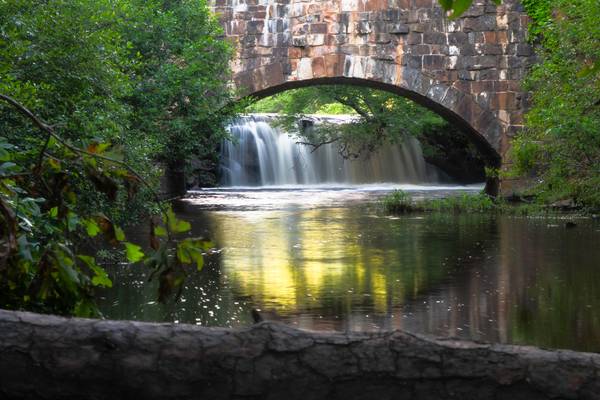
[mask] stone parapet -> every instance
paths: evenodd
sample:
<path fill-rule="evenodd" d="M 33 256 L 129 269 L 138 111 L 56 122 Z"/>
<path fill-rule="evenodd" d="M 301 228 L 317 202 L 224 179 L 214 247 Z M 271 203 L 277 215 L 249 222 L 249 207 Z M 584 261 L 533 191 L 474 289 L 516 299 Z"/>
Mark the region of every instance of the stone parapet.
<path fill-rule="evenodd" d="M 531 347 L 479 343 L 429 337 L 402 332 L 376 333 L 342 333 L 302 331 L 277 323 L 264 322 L 244 329 L 209 328 L 187 325 L 79 319 L 0 310 L 0 397 L 15 399 L 113 399 L 129 397 L 143 399 L 326 399 L 330 400 L 377 399 L 512 399 L 600 399 L 600 355 L 567 351 L 552 351 Z"/>

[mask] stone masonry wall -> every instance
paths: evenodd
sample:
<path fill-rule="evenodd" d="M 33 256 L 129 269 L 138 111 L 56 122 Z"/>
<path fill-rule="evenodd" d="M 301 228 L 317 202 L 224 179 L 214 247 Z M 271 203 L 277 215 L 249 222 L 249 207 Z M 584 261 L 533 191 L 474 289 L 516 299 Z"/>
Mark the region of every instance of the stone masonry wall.
<path fill-rule="evenodd" d="M 531 347 L 486 344 L 428 337 L 401 332 L 350 334 L 302 331 L 276 323 L 265 322 L 243 329 L 207 328 L 188 325 L 76 319 L 0 310 L 0 398 L 21 399 L 192 399 L 381 400 L 428 399 L 487 400 L 600 399 L 600 355 L 567 351 L 549 351 Z"/>
<path fill-rule="evenodd" d="M 476 0 L 473 6 L 460 19 L 449 20 L 435 0 L 213 0 L 214 10 L 219 16 L 226 34 L 237 49 L 233 67 L 235 85 L 245 94 L 269 95 L 285 89 L 314 83 L 345 82 L 370 85 L 402 94 L 438 112 L 471 133 L 482 149 L 503 159 L 509 147 L 509 139 L 522 127 L 526 96 L 519 85 L 533 59 L 532 47 L 526 41 L 528 18 L 517 1 L 507 0 L 497 7 L 490 1 Z"/>

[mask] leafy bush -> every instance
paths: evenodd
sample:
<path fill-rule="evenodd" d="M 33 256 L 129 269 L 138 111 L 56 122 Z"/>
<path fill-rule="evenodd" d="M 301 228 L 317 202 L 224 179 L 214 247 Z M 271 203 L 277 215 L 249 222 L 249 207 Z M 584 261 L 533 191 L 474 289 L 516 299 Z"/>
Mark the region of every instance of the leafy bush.
<path fill-rule="evenodd" d="M 526 81 L 526 86 L 532 93 L 532 106 L 526 116 L 526 128 L 513 142 L 514 175 L 534 175 L 538 182 L 535 192 L 546 203 L 568 198 L 574 199 L 577 204 L 593 209 L 600 209 L 600 24 L 600 9 L 597 0 L 558 1 L 552 2 L 538 0 L 525 2 L 528 12 L 536 18 L 536 23 L 544 29 L 539 31 L 537 52 L 540 62 L 534 66 Z"/>
<path fill-rule="evenodd" d="M 156 199 L 154 192 L 160 171 L 155 166 L 157 162 L 184 163 L 194 156 L 212 158 L 223 135 L 222 123 L 233 109 L 224 107 L 233 95 L 227 88 L 228 66 L 231 48 L 223 38 L 220 26 L 204 0 L 60 0 L 46 1 L 8 0 L 0 4 L 0 307 L 81 316 L 98 315 L 93 296 L 95 286 L 111 286 L 110 280 L 96 260 L 93 244 L 100 238 L 124 254 L 130 262 L 144 261 L 160 284 L 160 301 L 179 290 L 186 274 L 203 266 L 202 255 L 211 244 L 198 238 L 179 238 L 191 228 Z M 163 217 L 151 228 L 149 253 L 145 255 L 140 245 L 128 242 L 122 230 L 122 223 L 138 221 L 137 216 L 155 211 Z"/>
<path fill-rule="evenodd" d="M 36 125 L 46 138 L 41 148 L 34 151 L 23 151 L 18 147 L 0 139 L 0 307 L 79 316 L 99 316 L 93 296 L 93 287 L 111 287 L 112 283 L 104 269 L 97 263 L 91 246 L 85 246 L 86 240 L 102 235 L 109 244 L 123 249 L 129 262 L 133 263 L 144 260 L 159 281 L 159 300 L 164 301 L 175 290 L 180 290 L 187 271 L 186 265 L 193 265 L 198 269 L 203 268 L 203 255 L 213 244 L 198 238 L 185 238 L 177 241 L 175 235 L 189 231 L 190 223 L 177 219 L 171 208 L 163 208 L 161 224 L 152 226 L 149 241 L 152 252 L 146 256 L 139 245 L 127 241 L 123 230 L 104 214 L 79 207 L 77 186 L 72 183 L 82 180 L 88 181 L 93 189 L 106 197 L 107 201 L 113 202 L 121 195 L 133 197 L 145 180 L 119 159 L 119 152 L 108 144 L 97 143 L 84 149 L 74 146 L 57 135 L 54 130 L 13 99 L 0 94 L 0 100 L 7 102 Z M 29 165 L 22 163 L 35 155 L 36 162 Z"/>

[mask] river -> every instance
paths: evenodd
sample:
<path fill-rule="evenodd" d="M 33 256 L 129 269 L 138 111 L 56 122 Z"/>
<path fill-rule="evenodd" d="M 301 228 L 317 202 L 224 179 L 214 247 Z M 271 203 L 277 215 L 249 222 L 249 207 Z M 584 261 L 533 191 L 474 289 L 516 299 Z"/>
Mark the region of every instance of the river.
<path fill-rule="evenodd" d="M 103 295 L 100 305 L 107 318 L 153 321 L 171 321 L 209 326 L 245 326 L 252 323 L 251 308 L 259 309 L 265 319 L 281 321 L 304 329 L 350 331 L 372 331 L 402 329 L 413 332 L 496 342 L 525 344 L 600 352 L 600 223 L 587 219 L 576 220 L 576 227 L 567 229 L 564 218 L 536 218 L 476 215 L 424 214 L 395 217 L 383 214 L 378 200 L 390 187 L 368 187 L 279 189 L 227 189 L 198 191 L 175 205 L 178 215 L 191 221 L 194 235 L 212 238 L 219 251 L 208 256 L 204 270 L 187 280 L 180 303 L 160 306 L 156 302 L 156 286 L 145 282 L 148 276 L 143 264 L 134 268 L 117 264 L 110 269 L 115 287 Z M 415 197 L 444 196 L 457 191 L 473 191 L 477 188 L 402 186 Z M 142 229 L 136 232 L 142 241 L 147 233 Z"/>
<path fill-rule="evenodd" d="M 573 216 L 540 218 L 466 214 L 459 215 L 438 213 L 391 216 L 384 214 L 379 199 L 394 189 L 405 189 L 414 199 L 438 197 L 481 191 L 482 186 L 460 186 L 448 184 L 444 174 L 425 163 L 418 141 L 413 140 L 387 147 L 370 157 L 352 162 L 340 159 L 331 144 L 313 152 L 271 126 L 268 116 L 246 116 L 229 127 L 235 141 L 223 143 L 221 188 L 197 190 L 174 204 L 177 214 L 192 223 L 192 235 L 212 239 L 216 249 L 207 256 L 204 270 L 187 278 L 179 303 L 158 304 L 156 282 L 148 283 L 148 270 L 142 265 L 117 264 L 107 267 L 115 286 L 100 294 L 100 308 L 107 318 L 189 323 L 207 326 L 243 327 L 253 323 L 251 311 L 256 308 L 264 319 L 280 321 L 304 329 L 346 331 L 387 331 L 397 329 L 440 336 L 600 352 L 600 222 L 589 219 L 577 219 L 574 226 L 565 224 Z M 148 240 L 146 223 L 128 234 L 136 242 Z"/>

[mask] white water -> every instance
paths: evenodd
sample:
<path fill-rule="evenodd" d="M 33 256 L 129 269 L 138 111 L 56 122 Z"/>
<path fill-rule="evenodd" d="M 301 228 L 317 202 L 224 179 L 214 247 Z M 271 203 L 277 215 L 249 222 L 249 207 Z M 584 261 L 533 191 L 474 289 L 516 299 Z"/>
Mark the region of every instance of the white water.
<path fill-rule="evenodd" d="M 337 144 L 324 145 L 313 151 L 312 147 L 298 144 L 296 139 L 270 125 L 271 116 L 261 115 L 251 115 L 243 117 L 228 127 L 234 141 L 224 141 L 222 148 L 222 186 L 253 186 L 339 185 L 357 185 L 370 183 L 432 184 L 439 181 L 439 174 L 435 168 L 426 164 L 418 140 L 411 138 L 407 139 L 403 144 L 386 145 L 380 150 L 367 156 L 353 160 L 346 160 L 339 154 Z M 342 123 L 351 121 L 351 117 L 328 118 L 328 122 Z"/>

